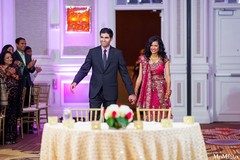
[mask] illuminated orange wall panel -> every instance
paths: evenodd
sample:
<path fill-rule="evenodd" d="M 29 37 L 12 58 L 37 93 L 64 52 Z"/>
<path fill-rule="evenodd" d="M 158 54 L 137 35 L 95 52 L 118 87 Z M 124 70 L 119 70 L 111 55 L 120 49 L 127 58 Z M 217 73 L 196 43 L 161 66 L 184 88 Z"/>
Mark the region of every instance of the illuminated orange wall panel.
<path fill-rule="evenodd" d="M 67 16 L 66 31 L 69 32 L 84 32 L 89 33 L 91 30 L 91 16 L 90 7 L 88 6 L 66 6 Z"/>

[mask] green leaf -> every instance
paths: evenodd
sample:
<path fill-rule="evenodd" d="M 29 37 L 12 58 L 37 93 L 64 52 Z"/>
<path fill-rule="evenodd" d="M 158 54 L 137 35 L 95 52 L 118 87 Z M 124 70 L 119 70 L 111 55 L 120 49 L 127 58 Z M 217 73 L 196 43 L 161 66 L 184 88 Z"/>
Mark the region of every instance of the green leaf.
<path fill-rule="evenodd" d="M 126 118 L 118 117 L 120 118 L 116 118 L 116 121 L 122 126 L 126 127 L 128 124 L 128 120 Z"/>
<path fill-rule="evenodd" d="M 112 127 L 114 124 L 114 118 L 110 117 L 112 118 L 108 118 L 106 121 L 108 125 Z"/>

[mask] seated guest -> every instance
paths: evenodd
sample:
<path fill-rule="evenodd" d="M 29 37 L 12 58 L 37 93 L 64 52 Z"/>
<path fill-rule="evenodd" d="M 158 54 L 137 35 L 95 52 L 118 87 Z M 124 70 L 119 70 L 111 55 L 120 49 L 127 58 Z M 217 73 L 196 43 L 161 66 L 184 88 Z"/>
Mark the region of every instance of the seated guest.
<path fill-rule="evenodd" d="M 17 65 L 13 64 L 12 53 L 8 51 L 6 51 L 0 54 L 0 73 L 1 81 L 5 83 L 6 91 L 8 92 L 4 92 L 4 89 L 1 89 L 1 95 L 3 94 L 7 94 L 8 100 L 8 106 L 6 110 L 5 121 L 5 136 L 6 144 L 12 144 L 16 143 L 17 133 L 17 121 L 18 117 L 21 117 L 22 112 L 21 93 L 21 88 L 23 88 L 19 86 L 22 84 L 18 82 L 20 82 L 21 75 L 20 70 Z"/>

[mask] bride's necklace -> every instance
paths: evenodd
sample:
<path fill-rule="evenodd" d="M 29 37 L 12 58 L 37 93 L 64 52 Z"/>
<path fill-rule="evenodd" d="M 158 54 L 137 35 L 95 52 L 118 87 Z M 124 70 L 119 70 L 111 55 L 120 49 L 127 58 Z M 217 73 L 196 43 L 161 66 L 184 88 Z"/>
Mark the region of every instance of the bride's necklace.
<path fill-rule="evenodd" d="M 157 56 L 155 57 L 150 57 L 150 60 L 153 62 L 157 62 L 159 59 L 159 57 Z"/>

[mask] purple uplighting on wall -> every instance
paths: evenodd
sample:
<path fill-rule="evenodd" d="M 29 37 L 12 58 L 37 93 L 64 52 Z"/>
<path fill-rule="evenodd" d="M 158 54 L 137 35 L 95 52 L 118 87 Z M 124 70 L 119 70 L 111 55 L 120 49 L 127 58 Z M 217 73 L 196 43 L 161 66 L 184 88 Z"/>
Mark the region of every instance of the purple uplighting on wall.
<path fill-rule="evenodd" d="M 73 94 L 70 90 L 71 81 L 67 82 L 62 81 L 62 104 L 64 105 L 68 104 L 89 103 L 89 97 L 88 99 L 89 89 L 89 83 L 79 83 L 75 89 L 74 87 L 74 92 Z"/>

